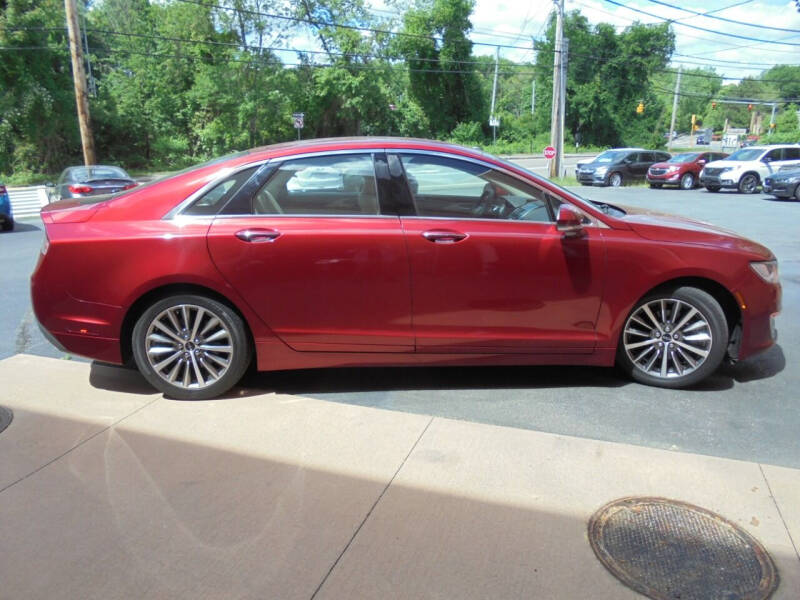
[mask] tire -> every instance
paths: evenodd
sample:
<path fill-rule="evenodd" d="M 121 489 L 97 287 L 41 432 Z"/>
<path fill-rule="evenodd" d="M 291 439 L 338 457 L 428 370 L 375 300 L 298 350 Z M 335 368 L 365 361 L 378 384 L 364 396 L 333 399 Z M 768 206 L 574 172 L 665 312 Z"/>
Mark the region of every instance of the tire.
<path fill-rule="evenodd" d="M 635 306 L 626 320 L 620 336 L 617 352 L 617 362 L 634 380 L 652 386 L 668 388 L 681 388 L 695 384 L 704 379 L 716 370 L 724 358 L 728 343 L 728 325 L 723 311 L 718 301 L 705 291 L 691 287 L 680 287 L 646 296 Z M 648 309 L 655 321 L 647 313 Z"/>
<path fill-rule="evenodd" d="M 800 201 L 800 184 L 798 184 L 795 189 L 794 193 L 794 197 L 799 203 Z"/>
<path fill-rule="evenodd" d="M 739 192 L 745 194 L 751 194 L 756 193 L 759 184 L 759 180 L 758 176 L 752 173 L 747 173 L 742 176 L 739 182 L 738 187 Z"/>
<path fill-rule="evenodd" d="M 610 174 L 608 180 L 608 184 L 612 187 L 620 187 L 623 183 L 623 179 L 621 173 L 615 172 Z"/>
<path fill-rule="evenodd" d="M 649 183 L 649 187 L 652 189 L 661 189 L 663 184 L 659 183 Z"/>
<path fill-rule="evenodd" d="M 197 400 L 213 398 L 227 391 L 239 381 L 250 363 L 252 352 L 244 322 L 235 311 L 226 305 L 201 295 L 185 294 L 166 297 L 157 301 L 144 311 L 135 324 L 132 334 L 132 350 L 137 367 L 148 382 L 167 396 L 178 399 Z"/>
<path fill-rule="evenodd" d="M 694 188 L 695 184 L 695 179 L 693 173 L 685 173 L 680 180 L 680 189 L 685 190 L 690 190 Z"/>
<path fill-rule="evenodd" d="M 712 193 L 716 193 L 720 191 L 721 188 L 718 186 L 706 186 L 707 191 Z"/>
<path fill-rule="evenodd" d="M 10 218 L 2 223 L 2 231 L 9 232 L 9 231 L 13 231 L 15 224 L 14 220 Z"/>

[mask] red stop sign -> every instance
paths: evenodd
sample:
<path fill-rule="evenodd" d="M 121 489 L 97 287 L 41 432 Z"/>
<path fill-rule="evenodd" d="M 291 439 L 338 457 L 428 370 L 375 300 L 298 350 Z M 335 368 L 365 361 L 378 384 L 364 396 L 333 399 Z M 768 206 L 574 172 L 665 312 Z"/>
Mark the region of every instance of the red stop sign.
<path fill-rule="evenodd" d="M 556 151 L 554 147 L 550 146 L 549 146 L 545 148 L 543 152 L 546 159 L 552 159 L 556 156 Z"/>

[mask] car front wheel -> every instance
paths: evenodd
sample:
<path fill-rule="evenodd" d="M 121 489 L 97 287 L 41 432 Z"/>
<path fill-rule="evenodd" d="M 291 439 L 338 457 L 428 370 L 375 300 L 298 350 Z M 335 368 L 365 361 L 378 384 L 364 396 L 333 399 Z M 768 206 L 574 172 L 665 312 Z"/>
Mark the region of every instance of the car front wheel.
<path fill-rule="evenodd" d="M 689 190 L 694 188 L 695 182 L 694 176 L 690 173 L 686 173 L 681 177 L 680 184 L 681 189 L 685 190 Z"/>
<path fill-rule="evenodd" d="M 236 312 L 224 304 L 204 296 L 189 294 L 166 297 L 152 304 L 138 319 L 133 329 L 132 340 L 133 355 L 140 372 L 153 386 L 166 395 L 178 399 L 201 400 L 215 397 L 227 391 L 239 381 L 250 363 L 251 351 L 244 323 Z"/>
<path fill-rule="evenodd" d="M 609 177 L 609 185 L 613 187 L 620 187 L 623 181 L 622 174 L 614 172 Z"/>
<path fill-rule="evenodd" d="M 618 349 L 618 364 L 636 380 L 649 385 L 668 388 L 678 388 L 692 385 L 704 379 L 718 368 L 724 356 L 728 342 L 728 329 L 725 315 L 716 299 L 703 290 L 691 287 L 681 287 L 671 291 L 658 293 L 647 296 L 636 305 L 625 322 Z"/>
<path fill-rule="evenodd" d="M 795 189 L 794 196 L 796 200 L 800 202 L 800 185 L 799 183 Z"/>
<path fill-rule="evenodd" d="M 751 173 L 747 173 L 740 179 L 738 187 L 739 192 L 746 194 L 752 194 L 756 192 L 759 184 L 759 181 L 757 176 Z"/>

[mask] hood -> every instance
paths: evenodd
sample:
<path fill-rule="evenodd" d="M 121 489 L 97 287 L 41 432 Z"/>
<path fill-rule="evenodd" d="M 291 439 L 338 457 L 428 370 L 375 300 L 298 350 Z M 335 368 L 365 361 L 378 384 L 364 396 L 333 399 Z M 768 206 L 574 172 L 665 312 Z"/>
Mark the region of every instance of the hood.
<path fill-rule="evenodd" d="M 655 241 L 688 243 L 726 248 L 752 254 L 755 260 L 769 260 L 775 257 L 769 249 L 732 231 L 708 223 L 679 216 L 630 207 L 621 207 L 628 213 L 619 219 L 639 235 L 646 239 Z"/>
<path fill-rule="evenodd" d="M 770 175 L 770 179 L 774 181 L 785 181 L 798 178 L 800 177 L 800 168 L 795 170 L 779 171 L 777 173 Z"/>
<path fill-rule="evenodd" d="M 663 162 L 659 162 L 651 165 L 651 168 L 656 168 L 667 169 L 674 166 L 679 167 L 681 167 L 688 163 L 673 163 Z"/>

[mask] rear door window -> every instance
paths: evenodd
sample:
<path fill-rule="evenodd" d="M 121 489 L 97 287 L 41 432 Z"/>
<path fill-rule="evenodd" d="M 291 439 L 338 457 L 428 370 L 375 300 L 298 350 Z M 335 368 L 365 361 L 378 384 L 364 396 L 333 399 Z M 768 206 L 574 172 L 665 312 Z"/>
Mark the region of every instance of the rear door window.
<path fill-rule="evenodd" d="M 258 214 L 348 215 L 377 215 L 379 210 L 377 189 L 372 154 L 342 154 L 283 161 L 275 172 L 253 197 L 253 213 Z"/>

